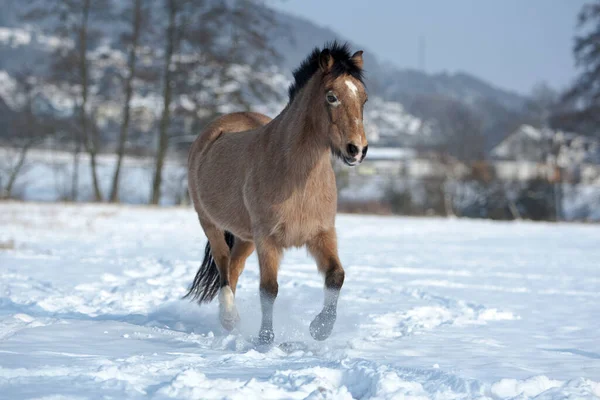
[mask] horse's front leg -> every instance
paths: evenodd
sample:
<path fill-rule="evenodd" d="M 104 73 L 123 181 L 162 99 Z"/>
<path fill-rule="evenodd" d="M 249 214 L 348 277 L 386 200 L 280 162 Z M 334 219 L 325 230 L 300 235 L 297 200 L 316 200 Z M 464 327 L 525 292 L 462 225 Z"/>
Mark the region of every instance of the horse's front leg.
<path fill-rule="evenodd" d="M 261 344 L 270 344 L 274 341 L 273 324 L 273 305 L 278 293 L 278 285 L 277 278 L 279 265 L 282 253 L 282 249 L 274 244 L 273 240 L 267 237 L 259 239 L 255 241 L 258 255 L 260 271 L 260 296 L 262 316 L 262 321 L 259 336 L 259 340 Z"/>
<path fill-rule="evenodd" d="M 340 291 L 344 281 L 345 273 L 341 265 L 338 255 L 336 234 L 335 227 L 329 230 L 321 233 L 311 240 L 307 245 L 308 249 L 317 262 L 318 269 L 325 276 L 325 286 L 324 305 L 322 310 L 310 324 L 310 332 L 312 337 L 317 340 L 324 340 L 328 338 L 332 331 L 334 326 L 337 314 L 337 304 Z"/>

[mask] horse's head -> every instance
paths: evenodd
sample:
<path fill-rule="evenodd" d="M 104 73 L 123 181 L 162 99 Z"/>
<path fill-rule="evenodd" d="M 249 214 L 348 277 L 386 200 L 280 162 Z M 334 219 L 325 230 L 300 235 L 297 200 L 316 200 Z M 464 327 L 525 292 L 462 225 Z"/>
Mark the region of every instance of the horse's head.
<path fill-rule="evenodd" d="M 332 152 L 350 166 L 354 166 L 362 162 L 366 155 L 368 146 L 363 124 L 363 109 L 368 97 L 362 79 L 362 72 L 363 64 L 362 51 L 358 51 L 351 56 L 346 46 L 339 46 L 335 44 L 330 48 L 326 48 L 319 53 L 319 65 L 322 75 L 322 96 L 321 101 L 329 120 L 329 127 L 328 132 Z"/>

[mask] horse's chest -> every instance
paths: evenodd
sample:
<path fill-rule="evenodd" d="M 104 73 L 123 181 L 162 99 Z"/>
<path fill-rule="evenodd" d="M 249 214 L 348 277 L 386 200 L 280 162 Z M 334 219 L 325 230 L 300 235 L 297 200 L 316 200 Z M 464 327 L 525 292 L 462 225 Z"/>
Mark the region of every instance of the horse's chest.
<path fill-rule="evenodd" d="M 318 233 L 330 228 L 334 225 L 337 198 L 335 188 L 321 187 L 321 190 L 310 194 L 303 193 L 296 194 L 278 208 L 278 217 L 272 233 L 278 238 L 285 247 L 289 247 L 294 246 L 299 247 L 303 245 Z"/>

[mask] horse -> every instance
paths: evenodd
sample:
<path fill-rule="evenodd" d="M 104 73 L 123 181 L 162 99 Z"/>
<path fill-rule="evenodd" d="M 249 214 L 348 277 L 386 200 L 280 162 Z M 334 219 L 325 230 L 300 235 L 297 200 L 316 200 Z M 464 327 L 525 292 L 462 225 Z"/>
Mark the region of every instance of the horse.
<path fill-rule="evenodd" d="M 260 273 L 259 289 L 262 318 L 258 339 L 261 344 L 270 344 L 274 341 L 273 324 L 273 306 L 278 293 L 278 270 L 284 249 L 305 246 L 316 262 L 318 271 L 324 276 L 324 303 L 321 311 L 310 324 L 310 334 L 316 340 L 324 340 L 330 336 L 336 320 L 338 297 L 346 276 L 338 255 L 335 222 L 337 207 L 336 181 L 332 165 L 332 155 L 350 166 L 359 165 L 366 156 L 368 145 L 363 125 L 363 111 L 367 98 L 363 75 L 363 51 L 350 53 L 348 43 L 333 42 L 325 45 L 323 49 L 315 48 L 293 73 L 293 81 L 288 90 L 289 102 L 275 119 L 253 112 L 238 112 L 224 115 L 211 122 L 191 145 L 188 160 L 188 184 L 190 196 L 201 226 L 208 239 L 203 261 L 185 297 L 202 303 L 212 301 L 218 293 L 220 324 L 228 331 L 234 329 L 240 318 L 235 305 L 236 286 L 248 256 L 257 251 Z"/>

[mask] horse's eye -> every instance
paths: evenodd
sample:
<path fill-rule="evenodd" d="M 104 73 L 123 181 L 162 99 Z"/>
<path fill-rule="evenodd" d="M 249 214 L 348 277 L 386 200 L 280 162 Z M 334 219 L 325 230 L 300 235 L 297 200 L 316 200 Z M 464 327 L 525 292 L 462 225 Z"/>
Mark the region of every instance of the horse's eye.
<path fill-rule="evenodd" d="M 326 96 L 328 103 L 333 104 L 337 103 L 338 101 L 337 97 L 332 93 L 328 93 Z"/>

